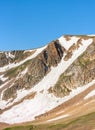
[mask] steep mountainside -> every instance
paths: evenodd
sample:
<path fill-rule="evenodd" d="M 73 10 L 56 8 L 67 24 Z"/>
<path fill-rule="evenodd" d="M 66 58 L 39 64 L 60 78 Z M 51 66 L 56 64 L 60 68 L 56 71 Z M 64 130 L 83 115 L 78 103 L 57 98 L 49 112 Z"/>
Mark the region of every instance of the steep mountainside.
<path fill-rule="evenodd" d="M 5 52 L 0 52 L 0 122 L 11 124 L 18 123 L 26 122 L 36 120 L 42 121 L 52 121 L 67 117 L 69 117 L 79 113 L 81 108 L 79 110 L 80 103 L 84 110 L 84 104 L 90 103 L 94 100 L 95 96 L 95 85 L 94 87 L 95 81 L 95 36 L 81 36 L 65 35 L 56 40 L 53 41 L 46 46 L 38 49 L 32 50 L 15 51 Z M 93 106 L 88 109 L 91 113 Z M 64 116 L 60 117 L 60 114 Z M 71 111 L 75 110 L 76 112 Z M 59 110 L 59 115 L 58 113 Z"/>

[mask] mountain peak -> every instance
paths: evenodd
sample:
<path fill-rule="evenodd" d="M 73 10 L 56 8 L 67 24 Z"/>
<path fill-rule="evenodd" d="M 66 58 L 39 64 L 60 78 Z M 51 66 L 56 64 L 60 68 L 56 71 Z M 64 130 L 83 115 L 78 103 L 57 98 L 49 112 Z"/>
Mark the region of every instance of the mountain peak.
<path fill-rule="evenodd" d="M 78 35 L 75 36 L 71 35 L 65 35 L 51 42 L 47 45 L 41 48 L 36 49 L 32 50 L 14 51 L 4 52 L 0 52 L 0 108 L 0 122 L 8 123 L 11 124 L 24 122 L 36 120 L 43 119 L 49 120 L 51 112 L 52 119 L 54 117 L 53 112 L 58 113 L 58 108 L 61 111 L 65 111 L 65 107 L 61 108 L 59 107 L 67 104 L 67 108 L 70 107 L 72 108 L 75 103 L 80 103 L 80 99 L 83 103 L 84 96 L 87 96 L 87 92 L 91 91 L 91 86 L 95 84 L 95 75 L 94 71 L 95 67 L 95 36 L 82 35 L 84 36 Z M 66 115 L 70 116 L 71 113 L 67 111 Z M 69 106 L 69 101 L 71 101 L 73 105 Z M 78 99 L 74 104 L 74 100 Z M 64 118 L 68 116 L 64 116 Z"/>

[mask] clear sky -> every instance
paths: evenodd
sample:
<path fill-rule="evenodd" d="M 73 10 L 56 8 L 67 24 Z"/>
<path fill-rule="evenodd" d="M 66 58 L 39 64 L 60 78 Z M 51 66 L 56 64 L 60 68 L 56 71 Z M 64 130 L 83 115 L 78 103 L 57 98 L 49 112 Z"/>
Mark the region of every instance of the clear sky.
<path fill-rule="evenodd" d="M 59 37 L 64 34 L 95 34 L 95 0 L 0 0 L 0 50 L 18 50 L 35 48 L 43 46 L 47 44 L 51 41 Z"/>

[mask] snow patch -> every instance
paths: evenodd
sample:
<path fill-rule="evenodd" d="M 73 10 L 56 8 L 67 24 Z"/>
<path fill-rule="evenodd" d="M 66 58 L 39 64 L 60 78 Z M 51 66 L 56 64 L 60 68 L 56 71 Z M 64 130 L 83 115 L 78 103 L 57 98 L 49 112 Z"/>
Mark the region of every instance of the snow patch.
<path fill-rule="evenodd" d="M 71 37 L 71 38 L 68 42 L 64 36 L 63 36 L 58 39 L 60 44 L 67 50 L 75 43 L 79 40 L 79 38 L 75 36 Z"/>
<path fill-rule="evenodd" d="M 0 75 L 0 80 L 4 82 L 5 81 L 9 78 L 8 77 L 4 77 L 4 75 Z"/>
<path fill-rule="evenodd" d="M 28 70 L 28 68 L 27 68 L 20 73 L 19 74 L 17 78 L 17 79 L 24 76 L 27 72 Z"/>
<path fill-rule="evenodd" d="M 95 34 L 91 34 L 89 35 L 86 36 L 91 36 L 95 37 Z"/>
<path fill-rule="evenodd" d="M 52 108 L 52 107 L 55 103 L 55 99 L 53 104 L 53 99 L 44 93 L 45 94 L 38 93 L 34 98 L 33 100 L 26 100 L 21 103 L 20 104 L 13 107 L 9 110 L 0 115 L 0 121 L 5 122 L 7 122 L 11 124 L 19 122 L 30 121 L 35 119 L 34 117 L 42 113 L 43 113 L 51 108 Z"/>
<path fill-rule="evenodd" d="M 36 49 L 34 50 L 25 50 L 24 53 L 29 52 L 36 51 Z"/>
<path fill-rule="evenodd" d="M 14 59 L 15 57 L 16 56 L 10 53 L 12 52 L 5 52 L 6 58 L 8 59 L 9 58 Z"/>
<path fill-rule="evenodd" d="M 88 95 L 83 98 L 86 99 L 87 99 L 91 97 L 95 96 L 95 90 L 94 90 L 92 91 L 88 94 Z"/>
<path fill-rule="evenodd" d="M 67 114 L 65 115 L 59 116 L 55 118 L 49 120 L 46 122 L 49 122 L 57 120 L 68 117 L 69 116 L 71 115 Z"/>

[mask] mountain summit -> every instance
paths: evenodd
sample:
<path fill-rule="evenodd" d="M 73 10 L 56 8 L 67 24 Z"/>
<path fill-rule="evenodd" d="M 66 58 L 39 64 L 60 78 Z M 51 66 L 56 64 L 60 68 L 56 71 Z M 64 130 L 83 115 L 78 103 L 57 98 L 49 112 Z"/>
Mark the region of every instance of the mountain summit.
<path fill-rule="evenodd" d="M 85 35 L 65 35 L 51 42 L 47 45 L 41 48 L 31 50 L 0 52 L 0 122 L 11 124 L 20 123 L 31 121 L 47 122 L 51 122 L 62 119 L 66 120 L 74 117 L 78 117 L 89 113 L 94 112 L 95 98 L 95 36 Z"/>

